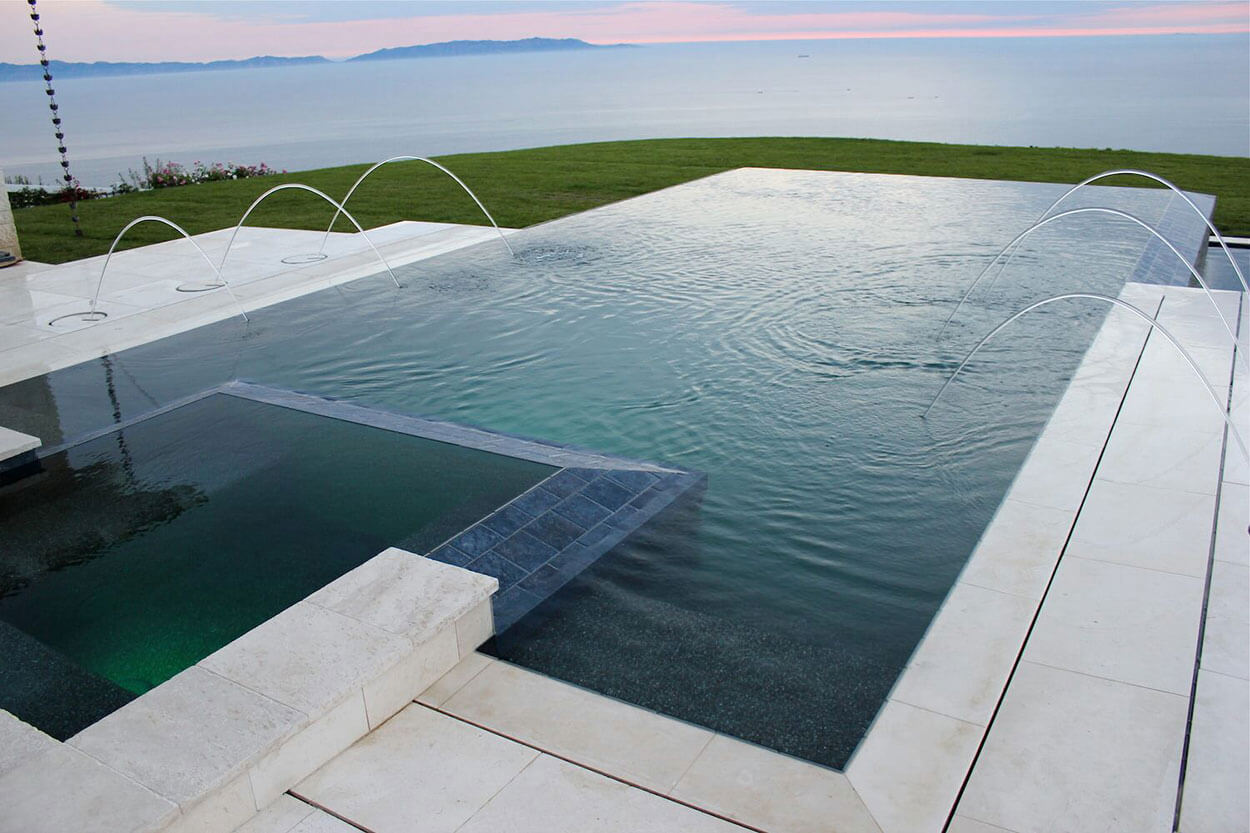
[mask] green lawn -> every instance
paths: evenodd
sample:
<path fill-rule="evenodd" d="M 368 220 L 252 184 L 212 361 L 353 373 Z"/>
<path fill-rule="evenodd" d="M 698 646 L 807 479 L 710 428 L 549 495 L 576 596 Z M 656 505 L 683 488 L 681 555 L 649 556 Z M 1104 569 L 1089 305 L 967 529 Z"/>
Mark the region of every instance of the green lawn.
<path fill-rule="evenodd" d="M 1227 235 L 1250 235 L 1250 159 L 1110 150 L 1001 147 L 848 139 L 798 138 L 745 138 L 741 139 L 673 139 L 582 144 L 493 153 L 461 154 L 438 159 L 471 186 L 503 226 L 522 227 L 737 167 L 753 166 L 1070 183 L 1112 168 L 1137 168 L 1154 172 L 1189 190 L 1217 195 L 1216 225 Z M 340 199 L 367 163 L 246 180 L 178 187 L 80 203 L 84 238 L 74 237 L 66 206 L 45 206 L 14 211 L 24 257 L 35 261 L 62 262 L 105 252 L 116 233 L 130 220 L 145 213 L 163 216 L 195 233 L 232 226 L 256 195 L 281 182 L 303 182 Z M 419 162 L 379 170 L 357 193 L 348 208 L 366 228 L 403 219 L 466 223 L 486 222 L 474 204 L 445 175 Z M 248 224 L 323 229 L 333 209 L 310 194 L 292 191 L 275 195 L 253 214 Z M 174 232 L 156 224 L 142 224 L 126 236 L 123 248 L 168 239 Z M 1108 184 L 1140 185 L 1145 180 L 1129 178 Z M 345 220 L 337 230 L 352 230 Z"/>

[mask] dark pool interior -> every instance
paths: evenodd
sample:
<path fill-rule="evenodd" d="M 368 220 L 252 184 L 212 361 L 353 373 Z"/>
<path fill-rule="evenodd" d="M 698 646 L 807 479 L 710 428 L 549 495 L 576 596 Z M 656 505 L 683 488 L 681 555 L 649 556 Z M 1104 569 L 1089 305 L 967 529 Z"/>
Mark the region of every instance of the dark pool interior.
<path fill-rule="evenodd" d="M 680 502 L 626 540 L 494 641 L 498 655 L 550 675 L 821 764 L 841 768 L 859 742 L 1003 496 L 1108 309 L 1096 304 L 1053 305 L 1025 318 L 980 354 L 926 421 L 919 415 L 970 347 L 990 328 L 1031 301 L 1066 291 L 1117 292 L 1137 271 L 1148 241 L 1140 229 L 1112 223 L 1053 224 L 1032 237 L 1003 275 L 976 294 L 941 339 L 937 333 L 963 291 L 994 254 L 1066 189 L 1058 185 L 746 170 L 711 178 L 525 230 L 514 237 L 515 260 L 495 241 L 400 268 L 401 290 L 382 275 L 256 311 L 248 324 L 235 318 L 0 389 L 0 423 L 56 443 L 234 378 L 672 465 L 708 475 L 698 500 Z M 312 534 L 341 513 L 310 511 L 333 480 L 370 490 L 379 504 L 404 501 L 424 458 L 399 459 L 387 444 L 322 457 L 324 477 L 302 477 L 300 489 L 258 467 L 254 495 L 282 501 L 283 511 L 240 503 L 245 523 L 193 525 L 213 507 L 213 485 L 233 470 L 197 446 L 207 433 L 263 462 L 289 434 L 266 416 L 249 432 L 220 430 L 188 415 L 153 427 L 184 461 L 129 500 L 125 459 L 115 437 L 94 442 L 104 494 L 122 518 L 173 515 L 139 537 L 185 534 L 167 584 L 134 588 L 117 634 L 93 636 L 87 604 L 76 621 L 46 624 L 57 650 L 71 658 L 80 643 L 94 643 L 91 671 L 106 678 L 113 656 L 129 657 L 153 605 L 199 609 L 185 630 L 163 630 L 122 688 L 138 690 L 161 678 L 164 654 L 201 641 L 217 602 L 172 590 L 189 573 L 215 586 L 240 585 L 233 572 L 201 565 L 207 540 L 236 547 L 263 534 L 262 576 L 236 592 L 259 597 L 289 586 L 283 571 L 322 571 L 278 540 L 324 538 L 328 549 L 376 549 L 420 530 L 388 525 L 392 506 Z M 1064 205 L 1111 204 L 1152 222 L 1171 217 L 1169 197 L 1155 190 L 1087 188 Z M 47 599 L 98 571 L 125 573 L 129 540 L 101 555 L 48 575 Z M 0 605 L 0 618 L 32 631 L 41 617 L 35 583 Z M 1181 222 L 1180 240 L 1200 241 L 1202 229 Z M 96 519 L 117 540 L 128 522 Z M 26 535 L 20 526 L 6 507 L 6 535 Z"/>
<path fill-rule="evenodd" d="M 42 458 L 38 468 L 0 489 L 0 707 L 63 739 L 217 649 L 390 546 L 425 552 L 551 474 L 551 467 L 224 395 L 218 393 Z"/>

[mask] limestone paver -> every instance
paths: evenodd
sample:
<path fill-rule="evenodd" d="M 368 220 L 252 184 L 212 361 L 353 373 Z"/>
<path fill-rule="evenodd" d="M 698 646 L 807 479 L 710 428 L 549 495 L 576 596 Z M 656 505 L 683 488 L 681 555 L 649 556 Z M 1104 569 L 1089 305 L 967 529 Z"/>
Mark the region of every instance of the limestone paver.
<path fill-rule="evenodd" d="M 177 292 L 177 285 L 216 280 L 216 272 L 184 238 L 115 253 L 101 282 L 103 255 L 67 264 L 30 268 L 26 263 L 6 271 L 0 286 L 0 308 L 9 312 L 0 321 L 0 385 L 7 384 L 239 314 L 239 308 L 225 289 L 199 293 Z M 249 312 L 339 283 L 385 272 L 385 264 L 359 235 L 334 233 L 326 247 L 327 261 L 301 266 L 282 263 L 282 257 L 316 250 L 323 236 L 319 231 L 249 228 L 242 230 L 223 265 L 222 258 L 231 229 L 196 235 L 195 240 Z M 367 232 L 392 268 L 498 237 L 493 228 L 476 226 L 402 222 Z M 50 327 L 49 321 L 58 316 L 86 310 L 99 287 L 99 309 L 110 314 L 103 322 L 90 323 L 69 319 Z"/>
<path fill-rule="evenodd" d="M 497 660 L 475 651 L 466 656 L 454 667 L 417 697 L 417 701 L 435 707 L 439 707 L 484 669 Z"/>
<path fill-rule="evenodd" d="M 1246 833 L 1250 828 L 1250 752 L 1246 740 L 1250 735 L 1250 681 L 1203 670 L 1199 672 L 1185 781 L 1181 804 L 1180 829 L 1183 833 Z"/>
<path fill-rule="evenodd" d="M 694 805 L 763 830 L 791 833 L 824 833 L 832 828 L 842 833 L 877 833 L 879 828 L 844 774 L 827 769 L 722 735 L 715 735 L 669 795 Z"/>
<path fill-rule="evenodd" d="M 199 665 L 277 701 L 312 716 L 319 716 L 343 698 L 395 665 L 413 649 L 409 640 L 307 602 L 300 602 L 285 610 L 201 661 Z"/>
<path fill-rule="evenodd" d="M 1204 579 L 1068 556 L 1063 558 L 1023 655 L 1026 660 L 1172 693 L 1187 697 L 1191 688 L 1195 650 L 1203 603 Z"/>
<path fill-rule="evenodd" d="M 1126 484 L 1178 490 L 1214 495 L 1219 479 L 1220 460 L 1223 454 L 1222 433 L 1191 433 L 1169 426 L 1118 423 L 1108 443 L 1098 470 L 1100 479 Z"/>
<path fill-rule="evenodd" d="M 544 754 L 495 796 L 460 829 L 459 833 L 677 833 L 742 833 L 741 827 Z"/>
<path fill-rule="evenodd" d="M 1225 482 L 1222 487 L 1219 509 L 1215 559 L 1245 566 L 1250 564 L 1250 486 Z"/>
<path fill-rule="evenodd" d="M 1017 671 L 957 809 L 960 815 L 1023 833 L 1096 830 L 1131 832 L 1171 829 L 1187 713 L 1187 697 L 1023 661 Z"/>
<path fill-rule="evenodd" d="M 293 788 L 292 792 L 351 820 L 375 833 L 449 833 L 458 829 L 539 755 L 536 751 L 419 705 L 411 705 Z"/>
<path fill-rule="evenodd" d="M 285 794 L 278 797 L 248 822 L 237 829 L 236 833 L 288 833 L 297 825 L 315 812 L 315 807 Z"/>
<path fill-rule="evenodd" d="M 327 813 L 288 795 L 282 795 L 248 823 L 237 829 L 234 833 L 359 833 L 359 829 Z"/>
<path fill-rule="evenodd" d="M 195 665 L 72 737 L 68 743 L 186 809 L 243 774 L 248 762 L 269 751 L 307 719 L 303 714 Z"/>
<path fill-rule="evenodd" d="M 1076 510 L 1080 505 L 1095 467 L 1098 462 L 1100 449 L 1096 446 L 1071 442 L 1044 432 L 1030 452 L 1007 495 L 1008 499 L 1063 510 Z"/>
<path fill-rule="evenodd" d="M 982 588 L 960 582 L 955 585 L 890 695 L 891 699 L 979 725 L 986 725 L 1005 685 L 1013 663 L 1032 620 L 1036 604 L 1032 599 Z"/>
<path fill-rule="evenodd" d="M 1001 503 L 996 514 L 987 528 L 960 576 L 961 582 L 993 590 L 1019 595 L 1036 601 L 1041 599 L 1076 516 L 1075 509 L 1057 509 L 1014 500 L 1009 497 Z"/>
<path fill-rule="evenodd" d="M 983 729 L 974 724 L 891 700 L 883 708 L 849 763 L 846 772 L 850 782 L 884 833 L 910 833 L 939 830 L 944 822 L 964 776 L 973 761 Z"/>
<path fill-rule="evenodd" d="M 494 578 L 458 568 L 394 548 L 389 549 L 308 597 L 308 602 L 328 609 L 388 632 L 405 636 L 430 631 L 430 623 L 455 621 L 475 608 L 497 588 L 498 584 Z"/>
<path fill-rule="evenodd" d="M 0 776 L 0 833 L 113 833 L 136 830 L 156 830 L 176 820 L 179 813 L 176 805 L 70 746 L 58 744 Z"/>
<path fill-rule="evenodd" d="M 957 815 L 952 818 L 944 833 L 1016 833 L 998 826 L 992 825 L 962 816 Z"/>
<path fill-rule="evenodd" d="M 665 793 L 671 790 L 713 736 L 709 731 L 503 662 L 491 663 L 441 706 L 445 711 L 589 767 L 609 772 L 630 782 Z"/>
<path fill-rule="evenodd" d="M 1201 659 L 1201 668 L 1243 679 L 1250 679 L 1250 567 L 1216 560 L 1213 565 Z"/>
<path fill-rule="evenodd" d="M 1072 538 L 1065 552 L 1069 555 L 1203 578 L 1207 571 L 1210 545 L 1210 531 L 1215 509 L 1214 495 L 1179 490 L 1127 485 L 1095 477 L 1079 520 L 1073 530 Z"/>
<path fill-rule="evenodd" d="M 36 728 L 24 722 L 7 711 L 0 709 L 0 776 L 19 766 L 32 757 L 57 747 L 60 743 Z"/>

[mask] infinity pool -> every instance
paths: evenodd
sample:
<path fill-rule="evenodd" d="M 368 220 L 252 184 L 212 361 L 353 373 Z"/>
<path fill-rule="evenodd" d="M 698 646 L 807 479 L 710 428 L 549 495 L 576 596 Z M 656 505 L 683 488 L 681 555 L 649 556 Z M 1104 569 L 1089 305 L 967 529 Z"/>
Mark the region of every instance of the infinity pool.
<path fill-rule="evenodd" d="M 255 312 L 250 323 L 227 321 L 0 390 L 0 424 L 43 437 L 48 445 L 235 377 L 707 472 L 707 492 L 656 519 L 494 642 L 498 655 L 563 679 L 816 762 L 840 768 L 857 744 L 976 542 L 1104 316 L 1101 305 L 1054 305 L 1027 318 L 986 349 L 926 421 L 919 415 L 966 351 L 995 324 L 1029 301 L 1078 288 L 1115 294 L 1136 268 L 1148 241 L 1142 229 L 1110 221 L 1056 223 L 1034 236 L 1004 275 L 967 305 L 941 340 L 936 334 L 959 296 L 993 254 L 1064 191 L 1059 185 L 742 169 L 525 230 L 514 237 L 515 261 L 497 241 L 400 269 L 401 290 L 382 275 Z M 1162 219 L 1170 197 L 1158 191 L 1099 188 L 1068 203 L 1113 205 L 1153 222 Z"/>

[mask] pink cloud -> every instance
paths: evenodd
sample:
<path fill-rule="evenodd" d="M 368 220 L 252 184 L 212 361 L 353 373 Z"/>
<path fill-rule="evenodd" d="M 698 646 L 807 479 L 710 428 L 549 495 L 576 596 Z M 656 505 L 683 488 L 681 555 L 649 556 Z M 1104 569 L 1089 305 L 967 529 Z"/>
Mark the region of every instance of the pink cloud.
<path fill-rule="evenodd" d="M 467 38 L 578 37 L 595 43 L 942 37 L 1009 37 L 1241 33 L 1249 31 L 1246 4 L 1237 2 L 1165 2 L 1089 10 L 1076 3 L 1068 13 L 1037 16 L 1023 6 L 1020 13 L 947 14 L 938 3 L 930 13 L 857 8 L 845 2 L 798 13 L 758 12 L 719 2 L 635 2 L 593 9 L 561 9 L 557 3 L 548 10 L 495 14 L 457 14 L 340 22 L 301 22 L 270 16 L 252 20 L 224 19 L 203 13 L 152 11 L 110 5 L 98 0 L 40 0 L 52 56 L 66 60 L 206 60 L 247 57 L 260 54 L 348 56 L 381 48 Z M 26 3 L 10 0 L 0 4 L 0 60 L 26 63 L 35 58 Z"/>
<path fill-rule="evenodd" d="M 1186 26 L 1208 24 L 1240 24 L 1244 31 L 1250 20 L 1250 4 L 1233 2 L 1193 3 L 1160 3 L 1148 5 L 1137 4 L 1091 12 L 1081 12 L 1073 16 L 1087 27 L 1105 25 L 1111 27 Z"/>

